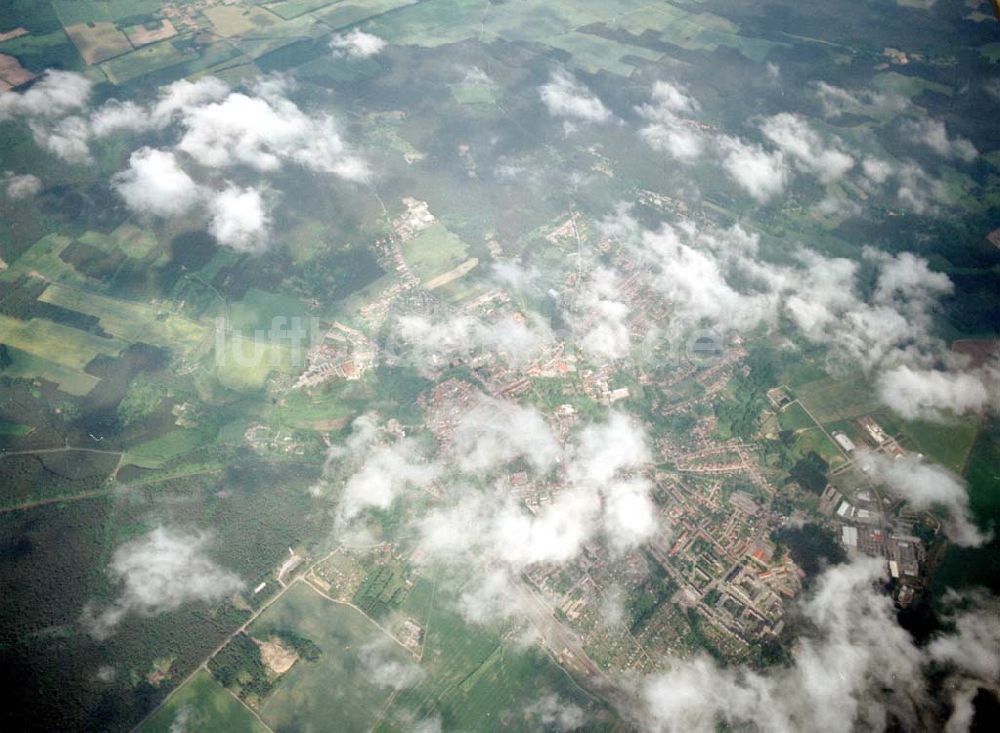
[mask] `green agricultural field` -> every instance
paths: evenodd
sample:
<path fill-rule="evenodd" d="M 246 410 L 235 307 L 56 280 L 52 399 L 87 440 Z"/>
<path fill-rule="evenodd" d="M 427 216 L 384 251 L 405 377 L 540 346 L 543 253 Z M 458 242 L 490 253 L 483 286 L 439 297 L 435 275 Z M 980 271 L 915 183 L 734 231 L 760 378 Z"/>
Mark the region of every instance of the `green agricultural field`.
<path fill-rule="evenodd" d="M 83 396 L 89 393 L 98 383 L 99 379 L 81 370 L 67 367 L 31 353 L 8 346 L 12 362 L 4 371 L 4 375 L 11 378 L 42 379 L 55 383 L 61 391 L 74 396 Z"/>
<path fill-rule="evenodd" d="M 115 229 L 110 236 L 114 241 L 119 249 L 128 256 L 135 259 L 143 259 L 151 253 L 158 245 L 156 237 L 152 232 L 142 229 L 130 223 L 124 223 Z"/>
<path fill-rule="evenodd" d="M 113 338 L 103 338 L 90 333 L 42 319 L 33 319 L 23 321 L 0 314 L 0 342 L 73 370 L 81 370 L 99 354 L 116 357 L 128 344 Z"/>
<path fill-rule="evenodd" d="M 101 69 L 112 83 L 121 84 L 167 67 L 194 60 L 198 58 L 197 54 L 192 50 L 185 52 L 178 49 L 169 41 L 163 41 L 145 46 L 100 64 Z"/>
<path fill-rule="evenodd" d="M 151 469 L 161 468 L 165 463 L 194 449 L 207 444 L 211 443 L 211 436 L 200 430 L 177 429 L 159 437 L 129 448 L 124 457 L 123 463 Z"/>
<path fill-rule="evenodd" d="M 210 333 L 206 327 L 193 321 L 147 304 L 120 300 L 82 290 L 55 285 L 50 285 L 39 298 L 39 300 L 99 318 L 101 326 L 106 332 L 132 343 L 147 343 L 177 350 L 182 353 L 194 352 Z"/>
<path fill-rule="evenodd" d="M 161 4 L 160 0 L 52 0 L 51 5 L 59 20 L 64 26 L 92 22 L 115 22 L 128 18 L 150 17 L 160 9 Z"/>
<path fill-rule="evenodd" d="M 103 22 L 92 22 L 70 25 L 65 27 L 66 33 L 77 47 L 81 56 L 87 64 L 93 65 L 129 52 L 133 48 L 126 36 L 111 23 Z"/>
<path fill-rule="evenodd" d="M 201 11 L 211 22 L 215 30 L 220 36 L 227 38 L 273 30 L 274 26 L 279 26 L 283 21 L 272 13 L 262 8 L 239 5 L 219 5 L 205 8 Z"/>
<path fill-rule="evenodd" d="M 79 280 L 82 278 L 73 267 L 58 257 L 73 241 L 70 237 L 59 234 L 50 234 L 37 241 L 5 270 L 0 272 L 0 280 L 13 281 L 24 275 L 43 278 L 49 281 L 66 281 Z"/>
<path fill-rule="evenodd" d="M 287 20 L 295 18 L 306 13 L 321 9 L 339 0 L 284 0 L 280 2 L 268 3 L 263 6 L 283 19 Z"/>
<path fill-rule="evenodd" d="M 398 8 L 414 4 L 418 0 L 339 0 L 341 1 L 314 12 L 312 16 L 320 20 L 327 26 L 335 29 L 356 24 L 366 19 L 385 14 Z"/>
<path fill-rule="evenodd" d="M 634 66 L 623 59 L 629 56 L 653 61 L 664 54 L 638 46 L 627 45 L 598 36 L 574 32 L 546 39 L 546 43 L 555 48 L 560 48 L 572 54 L 572 65 L 589 73 L 598 73 L 602 71 L 627 76 L 634 71 Z"/>
<path fill-rule="evenodd" d="M 147 719 L 138 729 L 139 733 L 175 733 L 179 731 L 210 731 L 214 733 L 268 733 L 268 729 L 254 717 L 252 713 L 215 681 L 207 670 L 199 670 L 188 682 L 172 695 L 168 702 Z"/>
<path fill-rule="evenodd" d="M 405 259 L 418 277 L 425 281 L 442 274 L 459 265 L 467 259 L 465 244 L 438 221 L 416 236 L 403 244 L 402 248 Z"/>
<path fill-rule="evenodd" d="M 375 624 L 351 607 L 329 601 L 306 583 L 299 583 L 265 611 L 250 627 L 250 632 L 256 639 L 265 639 L 275 632 L 288 630 L 315 643 L 322 651 L 322 656 L 314 662 L 300 661 L 280 679 L 261 707 L 261 716 L 273 729 L 287 732 L 335 733 L 369 729 L 388 699 L 392 689 L 373 683 L 360 655 L 363 646 L 383 643 L 386 655 L 400 664 L 413 663 L 412 656 L 383 633 Z"/>

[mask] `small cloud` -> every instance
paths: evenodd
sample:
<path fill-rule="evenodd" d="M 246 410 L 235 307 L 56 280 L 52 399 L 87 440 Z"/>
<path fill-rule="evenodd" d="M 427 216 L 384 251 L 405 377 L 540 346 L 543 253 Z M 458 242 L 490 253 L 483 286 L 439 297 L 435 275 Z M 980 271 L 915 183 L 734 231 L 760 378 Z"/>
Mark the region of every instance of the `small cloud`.
<path fill-rule="evenodd" d="M 0 95 L 0 120 L 9 119 L 15 116 L 35 117 L 53 119 L 61 117 L 72 111 L 81 109 L 87 104 L 93 84 L 84 76 L 75 72 L 48 70 L 34 85 L 22 92 L 7 92 Z"/>
<path fill-rule="evenodd" d="M 84 624 L 95 638 L 106 638 L 126 615 L 134 613 L 147 616 L 175 610 L 190 602 L 217 602 L 241 590 L 245 585 L 238 576 L 219 566 L 208 556 L 209 537 L 202 533 L 192 533 L 161 526 L 149 533 L 118 547 L 113 554 L 108 572 L 112 580 L 121 586 L 119 598 L 111 605 L 97 613 L 92 607 L 85 610 Z"/>
<path fill-rule="evenodd" d="M 330 47 L 333 51 L 335 57 L 344 57 L 354 60 L 373 57 L 378 54 L 386 47 L 387 42 L 383 39 L 359 29 L 355 29 L 345 34 L 335 34 L 330 41 Z"/>
<path fill-rule="evenodd" d="M 981 412 L 988 407 L 995 407 L 1000 399 L 996 389 L 1000 376 L 995 369 L 988 368 L 966 372 L 916 368 L 906 365 L 900 365 L 880 374 L 877 386 L 880 400 L 907 420 L 926 420 L 936 422 L 948 422 L 952 416 Z"/>
<path fill-rule="evenodd" d="M 942 157 L 948 159 L 957 159 L 968 163 L 976 159 L 978 151 L 969 139 L 959 136 L 950 137 L 943 121 L 927 118 L 905 120 L 901 126 L 904 133 L 912 142 L 926 146 Z"/>
<path fill-rule="evenodd" d="M 5 171 L 2 180 L 7 198 L 11 200 L 20 200 L 33 197 L 41 190 L 42 183 L 39 178 L 31 174 L 16 174 L 10 171 Z"/>
<path fill-rule="evenodd" d="M 564 70 L 560 69 L 553 73 L 549 82 L 539 88 L 539 94 L 551 116 L 565 119 L 571 123 L 576 122 L 600 124 L 609 122 L 612 118 L 612 113 L 589 89 Z"/>
<path fill-rule="evenodd" d="M 215 194 L 208 206 L 210 220 L 208 229 L 219 243 L 244 252 L 260 252 L 266 246 L 269 228 L 271 221 L 266 209 L 261 191 L 255 188 L 242 188 L 230 184 L 227 188 Z"/>
<path fill-rule="evenodd" d="M 163 217 L 179 215 L 190 211 L 198 205 L 203 195 L 201 188 L 178 164 L 175 156 L 171 151 L 158 150 L 146 147 L 133 152 L 130 157 L 129 168 L 116 174 L 112 179 L 111 184 L 132 211 L 152 214 Z"/>
<path fill-rule="evenodd" d="M 837 140 L 826 142 L 802 117 L 787 113 L 780 113 L 764 120 L 761 124 L 762 133 L 792 160 L 801 171 L 815 175 L 824 184 L 840 178 L 854 166 L 854 160 L 851 156 L 839 149 Z"/>
<path fill-rule="evenodd" d="M 745 142 L 737 138 L 727 136 L 720 139 L 721 147 L 724 154 L 723 166 L 732 179 L 758 202 L 765 203 L 783 192 L 788 179 L 788 174 L 784 157 L 781 152 L 767 152 L 759 145 Z"/>

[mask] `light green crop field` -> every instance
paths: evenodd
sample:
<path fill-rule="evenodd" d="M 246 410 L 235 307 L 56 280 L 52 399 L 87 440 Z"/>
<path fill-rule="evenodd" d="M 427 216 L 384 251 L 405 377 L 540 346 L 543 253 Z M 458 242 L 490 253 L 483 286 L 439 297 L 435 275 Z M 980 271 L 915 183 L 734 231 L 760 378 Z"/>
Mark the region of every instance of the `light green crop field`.
<path fill-rule="evenodd" d="M 467 258 L 465 245 L 459 238 L 437 221 L 417 236 L 403 244 L 402 249 L 406 261 L 421 280 L 426 280 L 442 274 L 464 262 Z"/>
<path fill-rule="evenodd" d="M 209 329 L 193 321 L 147 304 L 120 300 L 78 289 L 51 284 L 40 296 L 39 300 L 99 318 L 101 326 L 108 333 L 133 343 L 146 343 L 178 350 L 183 353 L 191 353 L 201 344 L 209 333 Z"/>
<path fill-rule="evenodd" d="M 267 727 L 254 718 L 252 713 L 215 681 L 207 670 L 200 670 L 161 707 L 138 728 L 139 733 L 175 733 L 179 731 L 199 731 L 217 733 L 268 733 Z"/>
<path fill-rule="evenodd" d="M 135 259 L 143 259 L 153 251 L 158 245 L 156 237 L 152 232 L 143 230 L 131 223 L 124 223 L 115 229 L 110 236 L 114 241 L 119 249 L 126 255 Z"/>
<path fill-rule="evenodd" d="M 315 662 L 300 661 L 280 679 L 261 707 L 261 716 L 273 729 L 289 733 L 337 733 L 368 730 L 389 698 L 391 688 L 373 683 L 361 656 L 363 646 L 384 643 L 386 658 L 401 664 L 415 663 L 412 656 L 388 637 L 372 622 L 352 607 L 329 601 L 306 583 L 298 583 L 259 617 L 249 629 L 256 639 L 265 639 L 274 631 L 291 630 L 319 646 L 323 653 Z"/>
<path fill-rule="evenodd" d="M 90 333 L 42 319 L 32 319 L 24 321 L 0 314 L 0 342 L 16 348 L 73 370 L 81 370 L 99 354 L 116 356 L 128 345 L 122 341 L 112 338 L 103 338 Z"/>

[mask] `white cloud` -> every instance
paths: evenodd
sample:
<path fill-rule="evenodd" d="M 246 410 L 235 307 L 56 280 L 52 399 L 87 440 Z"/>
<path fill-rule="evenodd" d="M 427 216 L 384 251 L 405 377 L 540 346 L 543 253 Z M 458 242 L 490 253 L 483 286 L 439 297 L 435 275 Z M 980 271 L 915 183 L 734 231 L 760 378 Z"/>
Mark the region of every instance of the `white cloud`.
<path fill-rule="evenodd" d="M 39 81 L 23 92 L 10 91 L 0 94 L 0 121 L 17 116 L 36 117 L 53 119 L 61 117 L 74 110 L 81 109 L 87 105 L 93 83 L 79 73 L 54 70 L 47 70 Z"/>
<path fill-rule="evenodd" d="M 381 637 L 359 648 L 363 678 L 379 687 L 388 688 L 397 691 L 414 687 L 427 677 L 426 671 L 408 657 L 408 653 L 387 638 Z"/>
<path fill-rule="evenodd" d="M 735 182 L 755 199 L 763 204 L 783 192 L 788 179 L 787 167 L 782 153 L 765 151 L 760 145 L 745 142 L 737 138 L 726 136 L 719 138 L 720 148 L 724 155 L 723 167 Z"/>
<path fill-rule="evenodd" d="M 210 217 L 209 230 L 219 243 L 240 251 L 251 252 L 260 252 L 266 246 L 270 221 L 260 190 L 229 185 L 226 189 L 216 193 L 207 206 Z"/>
<path fill-rule="evenodd" d="M 903 131 L 911 141 L 928 147 L 940 156 L 949 159 L 958 159 L 965 162 L 971 162 L 978 156 L 978 152 L 974 145 L 966 138 L 959 136 L 949 137 L 945 124 L 941 121 L 928 118 L 906 119 L 902 125 Z"/>
<path fill-rule="evenodd" d="M 360 469 L 351 476 L 344 485 L 339 512 L 342 517 L 349 520 L 369 508 L 387 509 L 407 488 L 427 486 L 437 478 L 440 472 L 439 466 L 426 460 L 414 440 L 404 439 L 396 443 L 374 447 L 366 456 Z"/>
<path fill-rule="evenodd" d="M 105 638 L 127 614 L 152 615 L 175 610 L 190 602 L 218 602 L 242 589 L 245 585 L 239 577 L 216 564 L 208 555 L 210 540 L 205 533 L 193 533 L 161 526 L 149 533 L 122 545 L 115 550 L 108 571 L 113 581 L 121 586 L 119 598 L 110 606 L 96 614 L 92 608 L 85 611 L 84 622 L 91 634 L 98 638 Z"/>
<path fill-rule="evenodd" d="M 880 399 L 898 414 L 909 420 L 919 419 L 946 423 L 952 415 L 961 415 L 980 412 L 989 407 L 996 407 L 1000 399 L 997 393 L 998 375 L 991 368 L 969 371 L 946 371 L 916 368 L 903 364 L 882 373 L 878 380 L 878 390 Z"/>
<path fill-rule="evenodd" d="M 82 117 L 74 115 L 53 121 L 41 118 L 31 119 L 28 124 L 36 144 L 52 153 L 64 161 L 74 164 L 83 164 L 91 161 L 88 144 L 89 128 L 86 120 Z"/>
<path fill-rule="evenodd" d="M 930 176 L 914 162 L 910 161 L 901 166 L 897 173 L 898 180 L 897 199 L 903 206 L 918 214 L 932 214 L 936 212 L 939 205 L 949 205 L 953 202 L 952 198 L 943 182 Z"/>
<path fill-rule="evenodd" d="M 549 471 L 559 457 L 559 447 L 550 427 L 536 409 L 488 397 L 482 395 L 463 416 L 456 426 L 450 451 L 458 468 L 466 473 L 481 474 L 489 472 L 518 458 L 525 458 L 539 474 Z"/>
<path fill-rule="evenodd" d="M 764 120 L 761 124 L 762 133 L 790 158 L 803 171 L 813 174 L 824 184 L 840 178 L 854 166 L 854 160 L 851 156 L 839 149 L 837 140 L 827 143 L 802 117 L 787 113 L 780 113 Z"/>
<path fill-rule="evenodd" d="M 200 187 L 178 164 L 175 156 L 171 151 L 157 150 L 146 147 L 133 152 L 130 157 L 129 168 L 116 174 L 112 179 L 112 186 L 132 210 L 164 217 L 182 214 L 190 211 L 198 205 L 204 195 Z"/>
<path fill-rule="evenodd" d="M 965 483 L 962 479 L 941 466 L 928 463 L 914 453 L 895 458 L 860 448 L 855 454 L 858 464 L 871 480 L 887 488 L 917 510 L 923 511 L 942 506 L 948 511 L 949 520 L 946 524 L 946 534 L 954 543 L 966 546 L 977 546 L 989 540 L 989 535 L 982 532 L 973 521 L 969 507 Z"/>
<path fill-rule="evenodd" d="M 566 702 L 553 693 L 541 698 L 527 707 L 525 711 L 529 718 L 537 720 L 541 725 L 543 730 L 555 733 L 566 733 L 583 728 L 587 722 L 584 710 L 575 704 Z"/>
<path fill-rule="evenodd" d="M 526 317 L 504 316 L 488 321 L 470 315 L 462 314 L 438 318 L 416 314 L 407 314 L 399 318 L 396 324 L 398 335 L 407 345 L 409 354 L 418 370 L 425 374 L 433 374 L 457 358 L 467 358 L 480 349 L 494 350 L 512 368 L 521 368 L 540 355 L 541 351 L 552 342 L 552 333 L 547 323 L 534 313 Z"/>
<path fill-rule="evenodd" d="M 330 45 L 335 57 L 346 57 L 353 60 L 367 58 L 377 55 L 384 49 L 387 44 L 383 39 L 359 29 L 355 29 L 345 34 L 336 34 L 331 38 Z"/>
<path fill-rule="evenodd" d="M 664 153 L 681 162 L 690 162 L 700 157 L 706 144 L 705 136 L 695 127 L 690 126 L 678 115 L 694 113 L 699 109 L 698 103 L 682 87 L 666 82 L 658 81 L 654 84 L 651 94 L 652 103 L 640 106 L 637 112 L 651 123 L 640 130 L 640 136 L 653 149 Z"/>
<path fill-rule="evenodd" d="M 612 119 L 612 113 L 593 93 L 564 70 L 559 69 L 553 73 L 549 82 L 539 88 L 541 98 L 551 116 L 563 118 L 572 122 L 605 123 Z"/>
<path fill-rule="evenodd" d="M 5 193 L 8 199 L 13 200 L 20 200 L 33 197 L 41 190 L 42 183 L 39 178 L 31 174 L 16 174 L 10 171 L 5 171 L 2 178 L 2 182 L 5 189 Z"/>
<path fill-rule="evenodd" d="M 599 362 L 620 359 L 628 355 L 630 345 L 630 333 L 627 321 L 630 311 L 628 305 L 621 300 L 617 273 L 609 268 L 599 267 L 593 271 L 580 296 L 579 308 L 583 315 L 575 319 L 577 331 L 582 334 L 579 338 L 579 345 L 589 357 Z"/>
<path fill-rule="evenodd" d="M 834 120 L 846 114 L 877 116 L 902 113 L 910 106 L 906 98 L 896 94 L 862 90 L 852 91 L 820 81 L 813 84 L 818 99 L 823 107 L 825 116 Z"/>
<path fill-rule="evenodd" d="M 278 95 L 253 97 L 239 92 L 233 92 L 223 99 L 198 106 L 184 107 L 181 111 L 181 124 L 186 130 L 176 146 L 203 165 L 210 167 L 225 167 L 240 164 L 264 171 L 272 171 L 280 168 L 283 162 L 294 162 L 310 169 L 332 173 L 354 181 L 367 180 L 368 171 L 359 158 L 349 153 L 331 118 L 327 116 L 316 118 L 308 116 L 289 100 Z"/>

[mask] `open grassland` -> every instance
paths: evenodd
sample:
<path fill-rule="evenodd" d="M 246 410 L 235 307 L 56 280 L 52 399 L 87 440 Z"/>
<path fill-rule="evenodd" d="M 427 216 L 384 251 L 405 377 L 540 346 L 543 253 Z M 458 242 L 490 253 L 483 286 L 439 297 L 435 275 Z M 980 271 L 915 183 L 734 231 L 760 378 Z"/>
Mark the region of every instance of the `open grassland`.
<path fill-rule="evenodd" d="M 234 332 L 227 335 L 221 345 L 217 344 L 213 354 L 215 375 L 218 382 L 226 388 L 238 391 L 250 391 L 262 388 L 270 374 L 276 371 L 291 372 L 298 365 L 304 369 L 306 344 L 292 350 L 288 345 L 264 339 L 256 339 Z"/>
<path fill-rule="evenodd" d="M 139 733 L 175 733 L 179 731 L 202 731 L 216 733 L 267 733 L 267 727 L 262 724 L 239 702 L 214 680 L 208 671 L 200 670 L 158 710 L 139 727 Z"/>
<path fill-rule="evenodd" d="M 779 421 L 782 429 L 794 431 L 817 427 L 815 423 L 798 402 L 793 402 L 779 412 Z"/>
<path fill-rule="evenodd" d="M 155 235 L 132 224 L 124 223 L 115 229 L 110 235 L 120 250 L 126 255 L 135 259 L 143 259 L 159 245 Z"/>
<path fill-rule="evenodd" d="M 206 327 L 193 321 L 147 304 L 120 300 L 82 290 L 51 284 L 40 296 L 39 300 L 99 318 L 101 327 L 108 333 L 133 343 L 140 342 L 173 349 L 183 353 L 191 353 L 204 341 L 209 332 Z"/>
<path fill-rule="evenodd" d="M 960 474 L 965 468 L 976 439 L 979 429 L 980 421 L 978 417 L 957 419 L 946 424 L 941 424 L 923 421 L 906 422 L 888 413 L 877 416 L 878 420 L 890 434 L 903 434 L 902 445 L 908 450 L 924 454 L 931 461 L 942 465 Z"/>
<path fill-rule="evenodd" d="M 400 664 L 413 663 L 412 657 L 358 611 L 348 606 L 329 601 L 307 584 L 299 583 L 263 613 L 249 629 L 256 639 L 266 639 L 275 632 L 290 631 L 315 643 L 323 652 L 315 662 L 300 661 L 282 677 L 261 707 L 262 718 L 274 729 L 286 732 L 337 733 L 368 730 L 389 697 L 392 688 L 375 684 L 362 656 L 363 647 L 376 643 L 387 658 Z"/>
<path fill-rule="evenodd" d="M 860 380 L 835 380 L 831 378 L 825 378 L 794 387 L 796 393 L 807 410 L 819 421 L 824 423 L 859 417 L 871 411 L 872 394 Z"/>
<path fill-rule="evenodd" d="M 439 222 L 435 222 L 417 236 L 403 244 L 403 255 L 414 272 L 423 282 L 453 269 L 466 260 L 466 247 L 462 241 Z"/>
<path fill-rule="evenodd" d="M 81 56 L 87 64 L 93 65 L 132 51 L 132 46 L 125 35 L 111 23 L 100 22 L 73 24 L 65 27 L 66 33 L 77 47 Z"/>
<path fill-rule="evenodd" d="M 0 314 L 0 342 L 73 370 L 81 370 L 99 354 L 115 357 L 128 345 L 117 339 L 100 337 L 90 333 L 42 319 L 32 319 L 24 321 Z"/>

